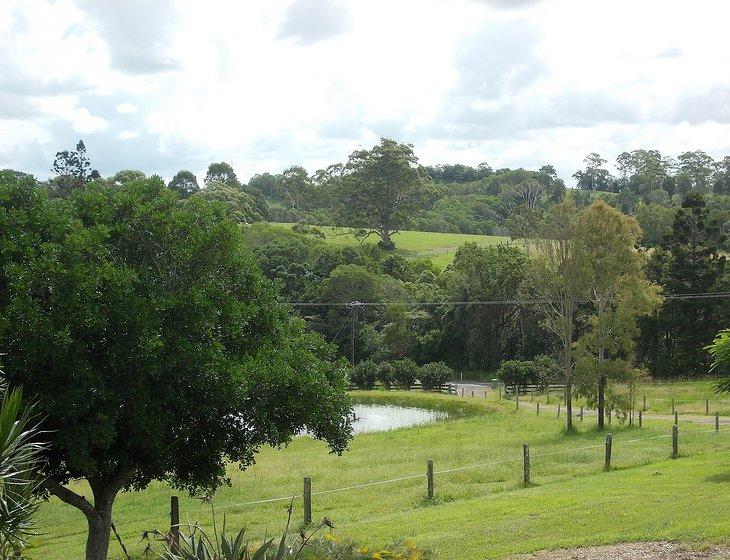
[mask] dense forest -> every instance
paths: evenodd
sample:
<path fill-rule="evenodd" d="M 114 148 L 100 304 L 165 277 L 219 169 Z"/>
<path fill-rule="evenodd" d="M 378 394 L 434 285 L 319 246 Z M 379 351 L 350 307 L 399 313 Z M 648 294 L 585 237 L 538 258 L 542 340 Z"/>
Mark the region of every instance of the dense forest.
<path fill-rule="evenodd" d="M 182 170 L 167 183 L 136 170 L 124 170 L 104 179 L 93 168 L 82 141 L 74 150 L 59 152 L 53 166 L 54 178 L 36 183 L 52 197 L 63 198 L 91 183 L 117 189 L 136 182 L 153 182 L 177 192 L 181 201 L 202 198 L 220 205 L 240 227 L 264 274 L 278 284 L 283 300 L 305 304 L 293 308 L 344 357 L 376 370 L 380 365 L 409 359 L 418 364 L 443 362 L 456 370 L 493 374 L 505 361 L 541 361 L 558 378 L 565 338 L 538 304 L 520 303 L 546 296 L 545 287 L 538 295 L 532 256 L 541 254 L 540 240 L 569 237 L 575 245 L 582 243 L 585 263 L 610 263 L 614 270 L 629 266 L 601 301 L 598 277 L 608 274 L 596 268 L 574 294 L 576 304 L 567 345 L 575 350 L 575 374 L 598 366 L 585 359 L 603 336 L 615 362 L 638 366 L 656 377 L 689 377 L 707 374 L 710 362 L 705 347 L 730 317 L 730 301 L 725 297 L 690 299 L 686 295 L 730 292 L 730 267 L 727 262 L 730 216 L 730 155 L 717 163 L 702 151 L 680 153 L 675 160 L 650 149 L 621 153 L 615 162 L 621 176 L 613 177 L 605 168 L 606 160 L 594 153 L 585 158 L 585 168 L 575 173 L 578 188 L 567 188 L 550 164 L 536 170 L 491 168 L 488 164 L 421 166 L 411 146 L 384 139 L 371 149 L 354 151 L 346 161 L 312 173 L 297 165 L 278 173 L 257 174 L 244 184 L 227 162 L 211 163 L 201 186 L 193 172 Z M 427 259 L 408 259 L 394 252 L 400 230 L 510 235 L 515 243 L 484 247 L 470 242 L 460 247 L 444 271 Z M 350 248 L 326 243 L 320 226 L 335 226 L 356 235 L 362 243 Z M 605 309 L 610 309 L 625 339 L 607 333 Z M 625 295 L 640 293 L 647 285 L 655 303 L 639 305 Z M 4 181 L 27 179 L 22 172 L 5 171 Z M 601 233 L 612 224 L 618 228 L 615 238 Z M 270 222 L 297 222 L 291 231 Z M 512 301 L 502 306 L 467 302 Z M 595 252 L 601 243 L 607 243 L 603 254 Z M 624 262 L 609 260 L 623 254 Z M 367 306 L 344 304 L 367 301 Z M 378 243 L 365 242 L 372 235 Z"/>

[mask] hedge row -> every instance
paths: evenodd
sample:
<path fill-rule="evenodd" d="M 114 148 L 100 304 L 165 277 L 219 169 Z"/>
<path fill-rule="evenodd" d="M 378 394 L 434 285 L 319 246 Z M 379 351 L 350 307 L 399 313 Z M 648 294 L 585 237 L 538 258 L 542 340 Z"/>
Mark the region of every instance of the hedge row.
<path fill-rule="evenodd" d="M 378 381 L 387 389 L 393 388 L 408 390 L 416 381 L 420 381 L 422 388 L 427 391 L 435 390 L 453 378 L 454 374 L 453 370 L 443 362 L 432 362 L 419 367 L 412 359 L 405 358 L 391 362 L 376 363 L 370 360 L 364 360 L 357 364 L 350 374 L 350 382 L 361 390 L 372 390 Z"/>

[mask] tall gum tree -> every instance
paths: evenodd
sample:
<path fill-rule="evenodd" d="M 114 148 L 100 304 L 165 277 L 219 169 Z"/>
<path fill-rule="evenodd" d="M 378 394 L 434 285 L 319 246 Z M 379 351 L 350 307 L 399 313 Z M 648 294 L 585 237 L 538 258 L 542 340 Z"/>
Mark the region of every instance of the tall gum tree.
<path fill-rule="evenodd" d="M 613 351 L 613 358 L 626 356 L 633 347 L 633 336 L 637 333 L 636 316 L 648 314 L 659 305 L 659 287 L 647 281 L 644 271 L 644 256 L 636 250 L 636 245 L 641 237 L 641 230 L 634 218 L 625 215 L 599 199 L 580 211 L 576 220 L 575 234 L 580 253 L 585 262 L 587 296 L 592 300 L 597 316 L 590 321 L 590 329 L 583 344 L 595 352 L 595 366 L 597 381 L 598 429 L 604 429 L 605 396 L 608 381 L 607 364 L 607 352 Z"/>
<path fill-rule="evenodd" d="M 570 200 L 556 205 L 550 209 L 540 226 L 537 237 L 529 240 L 529 249 L 532 255 L 528 265 L 523 291 L 527 298 L 536 300 L 536 306 L 542 316 L 544 327 L 557 336 L 561 343 L 563 356 L 562 362 L 566 409 L 566 426 L 568 430 L 573 430 L 572 405 L 572 397 L 574 366 L 573 349 L 576 332 L 576 316 L 579 304 L 586 296 L 588 288 L 588 272 L 581 245 L 576 239 L 577 209 Z"/>
<path fill-rule="evenodd" d="M 94 183 L 74 191 L 68 199 L 49 200 L 33 180 L 0 172 L 0 348 L 4 348 L 6 380 L 36 400 L 51 442 L 44 454 L 44 487 L 52 494 L 83 512 L 88 522 L 87 560 L 107 559 L 114 500 L 121 490 L 142 490 L 155 478 L 192 492 L 212 492 L 226 481 L 226 462 L 233 461 L 246 468 L 262 445 L 285 445 L 300 429 L 326 441 L 333 452 L 343 452 L 351 434 L 342 364 L 333 361 L 334 349 L 295 320 L 280 302 L 273 284 L 265 279 L 245 245 L 237 225 L 225 218 L 225 209 L 195 196 L 183 202 L 157 178 L 133 181 L 115 189 Z M 88 481 L 93 497 L 90 501 L 66 484 L 79 478 Z"/>

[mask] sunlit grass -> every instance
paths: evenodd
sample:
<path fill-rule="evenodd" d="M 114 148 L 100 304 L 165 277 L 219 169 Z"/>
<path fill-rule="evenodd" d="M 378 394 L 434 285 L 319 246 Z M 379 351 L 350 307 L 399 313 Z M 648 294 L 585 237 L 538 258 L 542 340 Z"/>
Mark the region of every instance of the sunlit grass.
<path fill-rule="evenodd" d="M 438 551 L 440 558 L 488 558 L 559 543 L 616 542 L 625 534 L 659 539 L 672 534 L 694 540 L 706 538 L 715 540 L 728 533 L 727 487 L 708 479 L 726 476 L 730 467 L 730 432 L 708 433 L 708 426 L 681 424 L 679 449 L 686 458 L 665 462 L 671 453 L 670 422 L 648 420 L 642 430 L 613 423 L 615 473 L 603 474 L 604 434 L 596 431 L 589 419 L 578 425 L 578 433 L 565 435 L 562 420 L 526 407 L 515 412 L 512 403 L 489 398 L 468 398 L 397 392 L 353 392 L 355 400 L 437 408 L 451 413 L 451 419 L 424 426 L 357 436 L 342 458 L 328 454 L 325 445 L 305 437 L 297 438 L 286 450 L 263 449 L 255 466 L 244 472 L 229 468 L 233 486 L 219 490 L 214 500 L 221 513 L 226 512 L 228 527 L 247 526 L 256 536 L 281 529 L 288 501 L 242 506 L 246 502 L 284 496 L 300 496 L 303 476 L 312 477 L 314 493 L 380 480 L 425 473 L 426 459 L 433 459 L 436 471 L 476 465 L 480 467 L 436 475 L 436 501 L 425 502 L 425 477 L 314 496 L 314 518 L 329 517 L 340 532 L 370 544 L 384 544 L 396 537 L 411 538 Z M 128 547 L 137 555 L 144 549 L 138 538 L 144 529 L 167 527 L 171 488 L 156 482 L 143 492 L 121 494 L 114 509 L 114 521 Z M 82 514 L 52 498 L 40 511 L 44 535 L 35 539 L 32 559 L 82 558 L 86 524 Z M 199 501 L 180 493 L 182 520 L 209 522 L 209 512 Z M 531 444 L 534 489 L 522 489 L 522 442 Z M 612 508 L 630 525 L 622 534 Z M 113 541 L 111 559 L 123 558 L 117 544 Z M 296 500 L 294 516 L 301 520 L 301 500 Z M 564 518 L 558 513 L 562 508 L 581 519 Z M 652 499 L 645 502 L 648 483 L 653 490 Z M 511 539 L 514 532 L 530 537 Z M 706 521 L 706 511 L 718 517 Z M 663 436 L 643 441 L 632 440 L 654 436 Z M 578 529 L 585 525 L 590 534 Z"/>
<path fill-rule="evenodd" d="M 402 231 L 392 236 L 396 248 L 394 252 L 408 258 L 427 257 L 437 266 L 443 270 L 453 259 L 458 247 L 467 242 L 472 242 L 482 246 L 513 243 L 509 237 L 414 231 Z M 325 233 L 327 243 L 342 246 L 357 246 L 360 242 L 345 229 L 322 226 L 319 228 Z M 272 223 L 272 225 L 290 229 L 295 224 L 287 223 Z M 377 243 L 376 236 L 372 236 L 364 243 L 373 244 Z"/>

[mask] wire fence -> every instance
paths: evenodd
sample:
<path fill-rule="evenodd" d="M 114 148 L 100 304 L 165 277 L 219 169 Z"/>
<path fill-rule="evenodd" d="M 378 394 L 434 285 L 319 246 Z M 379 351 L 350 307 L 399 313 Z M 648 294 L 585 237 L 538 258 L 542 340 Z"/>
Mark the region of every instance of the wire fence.
<path fill-rule="evenodd" d="M 316 491 L 306 491 L 307 484 L 304 492 L 295 494 L 265 499 L 216 505 L 216 510 L 222 510 L 245 507 L 268 503 L 298 500 L 311 503 L 313 497 L 351 491 L 371 487 L 392 484 L 409 480 L 424 479 L 432 479 L 428 486 L 433 487 L 433 476 L 477 469 L 482 469 L 502 465 L 516 465 L 523 464 L 523 476 L 525 468 L 529 471 L 530 465 L 525 463 L 524 455 L 501 460 L 490 461 L 442 469 L 431 470 L 385 479 L 371 481 Z M 610 455 L 617 451 L 617 446 L 627 445 L 655 440 L 673 440 L 673 448 L 678 445 L 678 431 L 674 428 L 672 433 L 637 438 L 613 440 L 611 434 L 607 434 L 611 441 L 610 449 L 606 452 Z M 607 450 L 607 442 L 579 447 L 571 447 L 559 450 L 539 452 L 531 455 L 527 462 L 553 456 L 563 455 L 602 448 Z M 716 429 L 690 432 L 691 436 L 708 435 L 718 436 L 730 432 L 730 428 Z M 677 457 L 677 452 L 672 454 Z"/>

